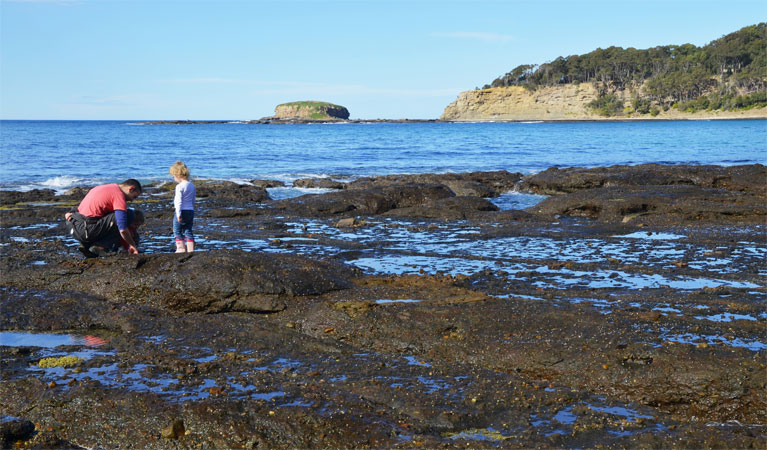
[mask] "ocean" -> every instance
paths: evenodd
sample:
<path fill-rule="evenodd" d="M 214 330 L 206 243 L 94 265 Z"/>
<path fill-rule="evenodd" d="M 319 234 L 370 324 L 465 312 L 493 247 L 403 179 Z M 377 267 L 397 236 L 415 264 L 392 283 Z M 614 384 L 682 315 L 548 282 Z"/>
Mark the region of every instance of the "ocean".
<path fill-rule="evenodd" d="M 452 123 L 430 122 L 402 123 L 358 123 L 275 125 L 234 123 L 178 125 L 142 125 L 137 121 L 0 121 L 0 189 L 25 190 L 48 187 L 63 192 L 74 185 L 92 185 L 135 178 L 142 182 L 169 181 L 168 167 L 177 160 L 185 161 L 196 178 L 222 179 L 244 182 L 254 179 L 276 179 L 288 183 L 298 178 L 317 177 L 351 178 L 399 173 L 434 173 L 505 170 L 530 174 L 552 167 L 630 165 L 646 163 L 735 165 L 767 162 L 767 121 L 760 120 L 720 121 L 552 122 L 506 123 Z"/>

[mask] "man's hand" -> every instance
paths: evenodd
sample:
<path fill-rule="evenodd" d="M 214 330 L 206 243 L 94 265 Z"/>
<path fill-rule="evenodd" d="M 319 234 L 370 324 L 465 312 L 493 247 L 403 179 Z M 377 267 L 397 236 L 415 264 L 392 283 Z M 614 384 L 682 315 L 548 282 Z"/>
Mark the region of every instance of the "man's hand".
<path fill-rule="evenodd" d="M 124 230 L 120 230 L 120 234 L 122 238 L 128 245 L 128 254 L 139 254 L 136 243 L 134 240 L 130 230 L 126 229 Z"/>

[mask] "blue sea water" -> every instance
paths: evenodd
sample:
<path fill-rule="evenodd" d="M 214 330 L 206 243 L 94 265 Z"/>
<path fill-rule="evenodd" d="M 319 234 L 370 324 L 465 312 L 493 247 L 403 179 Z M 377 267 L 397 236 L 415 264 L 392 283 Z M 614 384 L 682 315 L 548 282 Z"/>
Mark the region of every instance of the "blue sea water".
<path fill-rule="evenodd" d="M 0 189 L 52 188 L 62 191 L 74 185 L 90 185 L 136 178 L 143 182 L 169 180 L 168 167 L 177 160 L 185 161 L 195 177 L 244 181 L 260 178 L 277 179 L 288 182 L 303 177 L 353 177 L 402 173 L 429 173 L 505 170 L 530 174 L 552 167 L 591 167 L 640 163 L 734 165 L 767 162 L 767 120 L 737 120 L 733 121 L 676 121 L 524 123 L 378 123 L 275 125 L 233 123 L 184 125 L 141 125 L 136 121 L 0 121 Z"/>

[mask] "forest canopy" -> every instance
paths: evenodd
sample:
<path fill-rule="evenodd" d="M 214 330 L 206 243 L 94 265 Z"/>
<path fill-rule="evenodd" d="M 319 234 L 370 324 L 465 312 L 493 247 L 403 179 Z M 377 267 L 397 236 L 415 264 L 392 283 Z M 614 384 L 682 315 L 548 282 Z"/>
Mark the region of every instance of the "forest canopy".
<path fill-rule="evenodd" d="M 690 44 L 660 46 L 643 50 L 617 47 L 601 48 L 586 54 L 563 57 L 538 65 L 520 65 L 485 87 L 523 86 L 532 89 L 537 87 L 586 82 L 594 82 L 599 91 L 599 97 L 590 106 L 605 115 L 614 115 L 626 112 L 651 113 L 674 107 L 691 112 L 704 109 L 740 109 L 767 106 L 767 23 L 762 23 L 745 27 L 701 47 Z M 625 106 L 616 91 L 632 91 L 631 104 Z"/>

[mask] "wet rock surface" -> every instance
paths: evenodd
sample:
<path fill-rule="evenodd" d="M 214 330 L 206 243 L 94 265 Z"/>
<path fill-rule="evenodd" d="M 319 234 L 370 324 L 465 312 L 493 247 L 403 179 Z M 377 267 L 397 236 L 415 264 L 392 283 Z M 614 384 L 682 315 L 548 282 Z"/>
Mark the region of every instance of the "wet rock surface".
<path fill-rule="evenodd" d="M 269 199 L 266 189 L 257 183 L 250 185 L 239 184 L 226 181 L 206 181 L 201 183 L 195 183 L 197 197 L 203 199 L 209 197 L 213 197 L 220 201 L 257 202 L 262 202 Z M 176 186 L 168 182 L 167 186 L 172 189 Z"/>
<path fill-rule="evenodd" d="M 655 186 L 651 189 L 639 186 L 631 187 L 606 187 L 583 190 L 570 194 L 554 196 L 538 204 L 536 212 L 551 215 L 562 215 L 587 218 L 608 222 L 630 222 L 667 224 L 672 223 L 687 223 L 697 221 L 728 221 L 732 219 L 762 224 L 767 210 L 767 196 L 733 192 L 725 189 L 705 188 L 694 186 Z"/>
<path fill-rule="evenodd" d="M 363 177 L 348 183 L 347 189 L 368 189 L 373 187 L 392 186 L 416 183 L 435 183 L 445 185 L 457 196 L 467 196 L 494 197 L 513 189 L 522 178 L 522 174 L 503 171 L 487 172 L 453 173 L 441 174 L 420 174 L 392 175 L 376 177 Z"/>
<path fill-rule="evenodd" d="M 765 193 L 757 183 L 732 189 L 712 182 L 657 184 L 672 168 L 658 166 L 650 184 L 595 185 L 553 196 L 522 211 L 499 206 L 506 190 L 519 189 L 534 177 L 469 174 L 393 176 L 351 181 L 344 190 L 282 200 L 254 200 L 253 188 L 217 187 L 198 199 L 195 227 L 199 251 L 193 254 L 171 254 L 172 189 L 150 186 L 133 206 L 146 211 L 147 223 L 141 230 L 141 255 L 84 260 L 63 232 L 63 213 L 72 206 L 72 196 L 41 200 L 49 193 L 27 194 L 0 210 L 0 372 L 0 413 L 16 422 L 1 428 L 4 446 L 115 448 L 129 442 L 139 448 L 199 447 L 232 448 L 442 448 L 543 447 L 765 448 L 767 414 L 765 367 L 767 312 L 765 212 L 756 203 Z M 711 180 L 710 173 L 762 170 L 749 168 L 685 168 L 685 176 Z M 82 362 L 70 367 L 40 367 L 40 359 L 74 355 Z M 574 213 L 578 204 L 594 205 L 595 214 Z"/>
<path fill-rule="evenodd" d="M 293 182 L 294 187 L 306 188 L 323 189 L 337 189 L 341 190 L 346 188 L 346 184 L 342 182 L 326 178 L 307 178 L 303 179 L 299 179 Z"/>
<path fill-rule="evenodd" d="M 764 196 L 767 189 L 767 168 L 761 164 L 723 167 L 707 165 L 702 166 L 647 164 L 632 166 L 616 166 L 593 168 L 552 168 L 525 178 L 521 184 L 521 189 L 544 194 L 553 194 L 570 193 L 586 189 L 621 186 L 686 185 L 707 188 L 719 188 L 739 192 L 750 192 Z"/>
<path fill-rule="evenodd" d="M 10 205 L 22 202 L 26 202 L 37 201 L 37 202 L 54 200 L 56 194 L 53 189 L 35 189 L 33 190 L 24 192 L 16 191 L 0 191 L 0 205 Z"/>
<path fill-rule="evenodd" d="M 379 215 L 395 209 L 428 205 L 439 200 L 456 196 L 446 185 L 434 183 L 408 183 L 405 184 L 365 189 L 353 189 L 342 192 L 332 192 L 318 195 L 308 194 L 299 197 L 280 201 L 276 204 L 277 208 L 289 214 L 305 216 L 360 215 Z"/>
<path fill-rule="evenodd" d="M 0 445 L 4 448 L 9 448 L 15 442 L 29 439 L 33 436 L 35 428 L 34 424 L 28 420 L 10 416 L 0 416 Z"/>
<path fill-rule="evenodd" d="M 233 249 L 187 254 L 150 254 L 137 257 L 122 255 L 105 258 L 96 258 L 57 267 L 42 266 L 36 271 L 34 280 L 29 280 L 29 271 L 12 269 L 5 272 L 4 277 L 7 284 L 29 287 L 77 290 L 102 296 L 118 302 L 157 305 L 179 312 L 201 311 L 210 313 L 228 311 L 259 312 L 263 313 L 280 311 L 285 308 L 284 299 L 322 294 L 329 291 L 348 288 L 354 275 L 351 268 L 337 264 L 331 264 L 292 255 L 270 255 Z"/>

